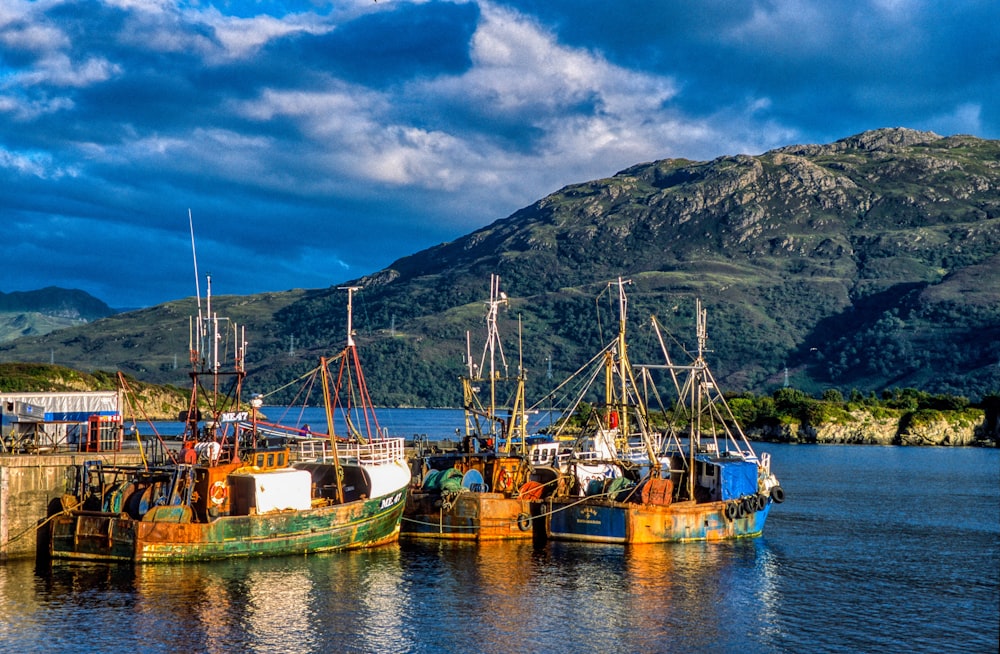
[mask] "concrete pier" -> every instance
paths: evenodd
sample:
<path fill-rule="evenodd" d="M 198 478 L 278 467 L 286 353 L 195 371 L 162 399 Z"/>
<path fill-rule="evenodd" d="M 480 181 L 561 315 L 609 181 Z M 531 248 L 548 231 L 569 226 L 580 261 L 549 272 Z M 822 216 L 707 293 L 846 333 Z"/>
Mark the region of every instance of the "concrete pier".
<path fill-rule="evenodd" d="M 88 461 L 100 460 L 108 464 L 137 465 L 143 462 L 138 450 L 129 451 L 46 454 L 0 455 L 0 562 L 13 558 L 34 558 L 40 553 L 47 557 L 47 516 L 61 509 L 60 498 L 74 488 L 77 467 Z"/>

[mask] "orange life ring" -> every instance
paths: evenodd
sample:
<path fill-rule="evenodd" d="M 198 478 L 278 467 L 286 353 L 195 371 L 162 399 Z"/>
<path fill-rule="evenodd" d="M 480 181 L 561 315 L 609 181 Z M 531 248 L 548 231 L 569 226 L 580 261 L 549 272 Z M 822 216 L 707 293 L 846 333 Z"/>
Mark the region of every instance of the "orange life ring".
<path fill-rule="evenodd" d="M 513 479 L 511 473 L 506 469 L 502 469 L 497 478 L 497 482 L 496 486 L 499 491 L 506 491 L 512 487 Z"/>
<path fill-rule="evenodd" d="M 617 411 L 611 411 L 608 417 L 609 428 L 614 429 L 618 427 L 619 423 L 619 417 Z"/>
<path fill-rule="evenodd" d="M 225 501 L 227 493 L 226 484 L 222 481 L 217 481 L 212 484 L 209 495 L 213 504 L 220 505 Z"/>

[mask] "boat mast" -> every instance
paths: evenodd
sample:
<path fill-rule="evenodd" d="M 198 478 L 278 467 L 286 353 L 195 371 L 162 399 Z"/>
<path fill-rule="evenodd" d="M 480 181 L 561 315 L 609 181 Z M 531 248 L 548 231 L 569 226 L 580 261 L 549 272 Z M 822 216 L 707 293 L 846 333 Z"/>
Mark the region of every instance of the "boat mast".
<path fill-rule="evenodd" d="M 228 318 L 220 318 L 212 309 L 211 275 L 206 275 L 206 306 L 203 314 L 195 243 L 192 214 L 189 208 L 189 224 L 196 284 L 197 317 L 189 318 L 189 355 L 191 366 L 190 375 L 192 382 L 191 396 L 185 423 L 185 439 L 198 440 L 201 415 L 200 407 L 204 404 L 208 411 L 205 422 L 211 421 L 212 432 L 201 435 L 221 444 L 227 437 L 226 428 L 221 425 L 233 423 L 240 409 L 242 383 L 245 376 L 245 360 L 246 350 L 245 329 Z M 233 368 L 223 370 L 220 348 L 225 338 L 225 343 L 232 343 Z M 239 428 L 233 432 L 233 458 L 239 457 Z M 201 378 L 208 375 L 212 378 L 211 388 L 204 388 Z M 223 388 L 223 377 L 232 379 Z M 200 402 L 199 391 L 205 393 Z M 231 334 L 228 325 L 232 325 Z"/>
<path fill-rule="evenodd" d="M 354 292 L 362 288 L 358 286 L 353 286 L 349 287 L 341 287 L 343 290 L 348 290 L 347 314 L 347 348 L 355 348 L 354 333 L 352 324 L 353 318 L 353 306 L 352 301 Z"/>
<path fill-rule="evenodd" d="M 465 418 L 465 437 L 473 437 L 478 431 L 478 419 L 477 414 L 473 412 L 475 401 L 475 391 L 473 385 L 476 381 L 476 365 L 473 361 L 471 351 L 471 335 L 468 330 L 466 333 L 466 349 L 467 375 L 462 378 L 463 396 L 463 403 Z"/>
<path fill-rule="evenodd" d="M 629 432 L 628 415 L 626 404 L 628 396 L 627 389 L 627 381 L 632 372 L 628 368 L 626 336 L 627 308 L 627 299 L 624 289 L 624 283 L 631 283 L 631 279 L 624 282 L 620 276 L 618 280 L 619 304 L 618 356 L 618 371 L 620 379 L 620 388 L 619 405 L 616 409 L 619 415 L 620 434 L 627 436 Z"/>
<path fill-rule="evenodd" d="M 518 372 L 514 403 L 511 412 L 511 423 L 506 440 L 506 452 L 510 452 L 512 440 L 519 435 L 520 451 L 523 455 L 527 449 L 525 393 L 525 381 L 526 377 L 523 365 L 523 337 L 521 317 L 518 315 L 518 343 L 519 349 Z"/>
<path fill-rule="evenodd" d="M 707 339 L 707 313 L 702 307 L 701 300 L 696 298 L 696 327 L 697 355 L 692 367 L 691 388 L 690 386 L 692 414 L 690 422 L 689 441 L 689 464 L 688 487 L 689 498 L 694 499 L 696 476 L 695 456 L 700 447 L 703 390 L 707 392 L 706 364 L 703 356 Z"/>
<path fill-rule="evenodd" d="M 347 343 L 340 356 L 340 366 L 331 407 L 339 407 L 344 417 L 349 436 L 361 442 L 371 442 L 377 437 L 383 437 L 376 418 L 361 366 L 354 337 L 353 322 L 353 291 L 362 290 L 360 286 L 340 288 L 348 291 L 347 316 Z M 356 409 L 360 410 L 364 423 L 364 434 L 360 428 L 360 424 L 355 425 L 350 413 Z M 354 394 L 357 390 L 357 405 L 354 404 Z M 346 400 L 341 399 L 341 394 L 346 395 Z"/>
<path fill-rule="evenodd" d="M 524 385 L 523 359 L 519 360 L 517 377 L 512 379 L 509 375 L 509 366 L 504 353 L 497 323 L 500 306 L 509 306 L 509 298 L 500 288 L 500 277 L 494 274 L 490 280 L 490 298 L 486 305 L 486 318 L 487 334 L 479 364 L 474 363 L 471 354 L 471 336 L 466 331 L 467 374 L 461 378 L 463 386 L 463 402 L 465 413 L 466 437 L 500 437 L 504 439 L 503 450 L 509 452 L 514 438 L 520 434 L 522 438 L 522 450 L 525 426 Z M 516 383 L 513 398 L 509 406 L 499 407 L 497 398 L 499 382 L 509 384 L 512 380 Z M 478 384 L 489 382 L 489 398 L 484 402 L 480 401 Z M 505 407 L 508 412 L 508 419 L 504 420 L 497 413 Z M 480 428 L 482 418 L 488 423 L 488 427 Z M 503 368 L 502 374 L 498 367 L 498 362 Z M 519 340 L 521 326 L 519 317 Z"/>
<path fill-rule="evenodd" d="M 341 472 L 337 442 L 337 438 L 335 434 L 335 429 L 329 381 L 328 364 L 326 357 L 321 357 L 321 377 L 325 411 L 330 444 L 336 480 L 336 499 L 338 503 L 343 503 L 342 473 Z"/>
<path fill-rule="evenodd" d="M 498 351 L 506 374 L 507 364 L 500 341 L 497 323 L 497 318 L 500 306 L 508 304 L 506 293 L 502 292 L 499 287 L 500 281 L 499 276 L 491 273 L 490 288 L 490 298 L 487 314 L 487 341 L 484 353 L 484 360 L 480 367 L 481 371 L 485 364 L 485 359 L 488 354 L 489 362 L 489 386 L 490 390 L 489 413 L 491 417 L 489 434 L 495 437 L 497 433 L 496 408 L 496 398 L 498 375 L 496 367 L 496 358 Z"/>
<path fill-rule="evenodd" d="M 206 299 L 206 313 L 202 314 L 199 301 L 199 315 L 189 322 L 189 348 L 190 352 L 192 388 L 185 430 L 186 439 L 199 440 L 199 422 L 204 416 L 207 427 L 211 427 L 211 433 L 207 431 L 200 436 L 221 444 L 229 437 L 224 426 L 232 423 L 239 412 L 245 368 L 246 344 L 245 328 L 224 317 L 220 317 L 212 311 L 211 276 L 207 276 Z M 223 356 L 220 350 L 224 342 L 228 354 L 231 342 L 232 352 L 232 368 L 223 368 Z M 233 435 L 233 459 L 239 456 L 238 429 Z M 211 385 L 202 383 L 203 377 L 211 377 Z M 204 404 L 208 415 L 201 416 L 201 408 Z"/>

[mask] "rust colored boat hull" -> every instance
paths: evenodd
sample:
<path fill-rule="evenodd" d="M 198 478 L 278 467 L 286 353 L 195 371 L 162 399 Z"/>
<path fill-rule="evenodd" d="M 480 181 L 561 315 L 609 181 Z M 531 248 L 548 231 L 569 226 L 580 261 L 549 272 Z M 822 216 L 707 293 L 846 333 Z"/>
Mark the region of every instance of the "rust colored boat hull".
<path fill-rule="evenodd" d="M 531 502 L 526 499 L 510 498 L 501 493 L 460 492 L 448 498 L 447 494 L 417 491 L 409 494 L 401 525 L 401 538 L 477 541 L 493 541 L 531 539 L 533 534 L 533 520 L 531 516 Z"/>

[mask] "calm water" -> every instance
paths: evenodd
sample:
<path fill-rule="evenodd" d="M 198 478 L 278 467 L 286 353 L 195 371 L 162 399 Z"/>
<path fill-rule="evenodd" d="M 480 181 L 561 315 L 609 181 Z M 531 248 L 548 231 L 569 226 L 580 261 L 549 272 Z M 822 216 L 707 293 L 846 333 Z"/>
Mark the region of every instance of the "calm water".
<path fill-rule="evenodd" d="M 377 410 L 378 427 L 389 435 L 409 439 L 419 436 L 425 436 L 431 440 L 461 440 L 461 435 L 456 433 L 456 429 L 464 432 L 464 412 L 459 409 L 398 409 L 391 408 Z M 326 432 L 326 424 L 325 411 L 321 408 L 313 408 L 266 406 L 261 409 L 269 421 L 281 424 L 298 426 L 308 424 L 315 430 Z M 551 423 L 554 417 L 546 413 L 528 415 L 528 431 L 532 432 Z M 344 427 L 340 414 L 335 414 L 336 427 L 341 433 Z M 363 424 L 363 420 L 356 420 L 356 424 Z"/>
<path fill-rule="evenodd" d="M 759 446 L 770 453 L 788 499 L 771 513 L 763 538 L 739 542 L 631 547 L 532 543 L 473 545 L 403 543 L 374 550 L 296 558 L 169 566 L 62 566 L 38 571 L 32 561 L 0 565 L 0 651 L 30 652 L 98 651 L 103 652 L 768 652 L 997 652 L 1000 634 L 1000 451 L 972 449 L 913 449 L 866 446 Z M 448 415 L 433 412 L 426 417 L 445 429 L 439 433 L 400 413 L 394 433 L 439 435 L 455 431 Z"/>

